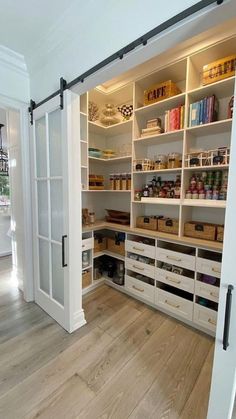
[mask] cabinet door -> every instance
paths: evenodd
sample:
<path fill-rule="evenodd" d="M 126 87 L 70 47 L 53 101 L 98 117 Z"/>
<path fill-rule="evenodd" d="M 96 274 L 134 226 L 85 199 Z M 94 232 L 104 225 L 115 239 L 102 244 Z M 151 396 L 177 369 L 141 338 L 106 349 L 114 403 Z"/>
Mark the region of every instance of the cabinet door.
<path fill-rule="evenodd" d="M 81 258 L 79 257 L 81 249 L 81 225 L 77 220 L 81 218 L 81 200 L 75 199 L 73 211 L 69 211 L 74 196 L 80 196 L 80 170 L 74 171 L 76 167 L 80 168 L 80 138 L 74 137 L 80 135 L 79 125 L 73 132 L 74 124 L 79 121 L 79 98 L 70 92 L 66 92 L 64 110 L 59 109 L 59 97 L 54 98 L 34 111 L 33 135 L 34 139 L 34 236 L 35 288 L 35 301 L 66 330 L 71 331 L 78 327 L 83 319 L 83 312 L 81 308 L 82 291 L 81 279 L 78 274 L 81 270 Z M 75 261 L 73 250 L 76 246 L 78 253 Z"/>
<path fill-rule="evenodd" d="M 231 157 L 229 173 L 228 192 L 226 213 L 223 256 L 222 262 L 221 281 L 219 297 L 219 301 L 214 358 L 212 380 L 207 419 L 230 419 L 232 414 L 236 385 L 236 280 L 235 267 L 236 231 L 236 220 L 235 216 L 236 206 L 235 181 L 236 177 L 236 128 L 235 111 L 234 113 L 232 130 L 231 149 Z M 224 332 L 228 332 L 226 338 L 224 340 Z M 231 298 L 231 311 L 229 304 Z M 231 286 L 234 287 L 231 291 Z"/>

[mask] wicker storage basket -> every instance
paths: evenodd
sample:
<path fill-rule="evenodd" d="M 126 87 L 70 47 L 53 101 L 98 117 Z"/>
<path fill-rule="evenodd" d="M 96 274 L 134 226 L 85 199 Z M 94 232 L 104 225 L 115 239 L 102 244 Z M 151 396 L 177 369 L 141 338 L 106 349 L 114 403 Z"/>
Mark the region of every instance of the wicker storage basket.
<path fill-rule="evenodd" d="M 203 85 L 207 85 L 232 76 L 235 74 L 236 62 L 236 55 L 234 54 L 235 55 L 228 56 L 215 61 L 203 66 Z"/>
<path fill-rule="evenodd" d="M 89 284 L 90 286 L 92 282 L 91 271 L 89 270 L 87 271 L 83 271 L 82 274 L 82 288 L 85 288 L 89 286 Z"/>
<path fill-rule="evenodd" d="M 147 105 L 163 100 L 181 93 L 181 90 L 177 87 L 175 83 L 170 80 L 164 82 L 153 85 L 149 88 L 144 91 L 144 105 Z"/>
<path fill-rule="evenodd" d="M 156 217 L 152 216 L 138 216 L 136 220 L 136 226 L 137 228 L 141 228 L 151 230 L 157 230 L 158 220 Z"/>
<path fill-rule="evenodd" d="M 179 227 L 179 222 L 177 219 L 163 218 L 158 220 L 158 231 L 173 234 L 178 235 Z"/>
<path fill-rule="evenodd" d="M 107 241 L 107 249 L 112 252 L 115 253 L 119 254 L 123 256 L 125 255 L 125 244 L 122 240 L 121 242 L 117 241 L 113 238 L 108 238 Z"/>
<path fill-rule="evenodd" d="M 100 252 L 106 249 L 107 249 L 107 238 L 101 235 L 96 235 L 94 238 L 94 252 Z"/>
<path fill-rule="evenodd" d="M 224 234 L 224 226 L 218 225 L 217 228 L 216 240 L 220 242 L 223 242 Z"/>
<path fill-rule="evenodd" d="M 189 222 L 185 223 L 184 231 L 184 235 L 190 237 L 214 241 L 216 238 L 216 225 L 212 224 L 197 222 L 191 221 L 193 222 Z"/>

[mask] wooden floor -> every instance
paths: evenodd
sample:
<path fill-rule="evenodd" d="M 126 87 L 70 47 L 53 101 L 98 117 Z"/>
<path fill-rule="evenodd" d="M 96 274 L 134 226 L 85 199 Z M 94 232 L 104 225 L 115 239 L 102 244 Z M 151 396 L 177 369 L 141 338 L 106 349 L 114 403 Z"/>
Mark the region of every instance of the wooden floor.
<path fill-rule="evenodd" d="M 9 261 L 0 259 L 0 418 L 7 419 L 35 418 L 66 419 L 74 418 L 85 419 L 149 419 L 206 419 L 214 340 L 104 285 L 84 298 L 84 307 L 88 324 L 72 335 L 66 333 L 34 303 L 25 303 L 13 282 Z"/>

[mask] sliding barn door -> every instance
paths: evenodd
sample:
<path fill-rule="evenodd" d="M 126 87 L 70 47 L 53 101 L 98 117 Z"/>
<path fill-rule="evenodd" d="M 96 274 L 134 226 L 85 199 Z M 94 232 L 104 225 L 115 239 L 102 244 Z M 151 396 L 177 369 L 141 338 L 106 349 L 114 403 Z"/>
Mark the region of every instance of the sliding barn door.
<path fill-rule="evenodd" d="M 80 186 L 80 174 L 76 180 L 72 169 L 80 162 L 80 148 L 76 145 L 80 143 L 79 114 L 79 98 L 67 91 L 65 95 L 64 110 L 59 109 L 59 96 L 52 99 L 35 110 L 33 114 L 34 162 L 34 255 L 35 295 L 35 301 L 39 305 L 64 328 L 70 332 L 84 323 L 81 308 L 81 279 L 79 274 L 81 270 L 81 236 L 80 225 L 72 218 L 76 216 L 79 220 L 81 215 L 80 201 L 73 202 L 73 196 L 76 192 L 79 196 Z M 78 213 L 70 212 L 70 205 L 75 205 Z M 74 260 L 74 245 L 77 249 L 76 264 Z M 72 133 L 72 127 L 77 124 L 76 130 Z M 73 228 L 77 229 L 76 233 Z"/>

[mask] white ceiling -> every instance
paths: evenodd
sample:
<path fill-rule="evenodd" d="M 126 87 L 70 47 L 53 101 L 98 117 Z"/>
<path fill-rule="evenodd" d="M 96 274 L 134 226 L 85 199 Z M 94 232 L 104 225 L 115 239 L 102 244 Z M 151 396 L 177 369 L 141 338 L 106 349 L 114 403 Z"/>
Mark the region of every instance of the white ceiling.
<path fill-rule="evenodd" d="M 1 17 L 0 26 L 0 44 L 17 52 L 25 56 L 32 52 L 42 38 L 46 37 L 48 32 L 71 6 L 75 1 L 71 0 L 0 0 Z"/>

